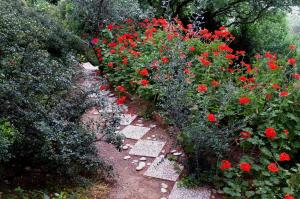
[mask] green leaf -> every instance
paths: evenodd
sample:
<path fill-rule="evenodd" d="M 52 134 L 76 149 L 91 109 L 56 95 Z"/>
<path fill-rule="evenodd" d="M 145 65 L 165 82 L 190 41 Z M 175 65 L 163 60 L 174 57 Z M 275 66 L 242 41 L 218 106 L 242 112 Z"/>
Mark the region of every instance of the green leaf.
<path fill-rule="evenodd" d="M 255 192 L 253 191 L 246 191 L 245 194 L 245 196 L 249 198 L 255 195 Z"/>
<path fill-rule="evenodd" d="M 262 147 L 261 149 L 260 147 L 261 152 L 268 157 L 273 157 L 272 152 L 268 149 L 266 147 Z"/>

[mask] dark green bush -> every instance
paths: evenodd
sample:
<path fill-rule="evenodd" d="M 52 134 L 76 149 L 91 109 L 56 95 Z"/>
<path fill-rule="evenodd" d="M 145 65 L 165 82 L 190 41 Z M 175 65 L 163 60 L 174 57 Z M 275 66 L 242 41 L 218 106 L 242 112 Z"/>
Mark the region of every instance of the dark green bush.
<path fill-rule="evenodd" d="M 102 0 L 61 0 L 58 5 L 61 19 L 65 20 L 65 25 L 69 28 L 77 33 L 94 33 L 98 31 L 100 24 L 114 21 L 118 21 L 123 20 L 127 18 L 138 19 L 144 18 L 150 15 L 151 13 L 150 9 L 146 10 L 142 10 L 137 0 L 120 0 L 116 1 Z"/>
<path fill-rule="evenodd" d="M 237 35 L 237 39 L 235 42 L 236 46 L 239 46 L 250 54 L 253 54 L 258 52 L 267 51 L 275 52 L 283 54 L 288 53 L 282 49 L 289 49 L 288 46 L 293 42 L 288 38 L 289 30 L 285 13 L 281 12 L 275 12 L 255 22 L 250 24 L 246 24 L 232 30 L 235 35 Z"/>
<path fill-rule="evenodd" d="M 80 123 L 80 117 L 89 106 L 95 105 L 96 102 L 86 103 L 89 92 L 84 91 L 74 85 L 74 77 L 78 74 L 76 67 L 77 63 L 72 54 L 82 52 L 84 45 L 79 38 L 69 33 L 65 32 L 63 28 L 44 15 L 39 14 L 22 5 L 20 1 L 16 0 L 10 1 L 0 0 L 0 67 L 0 150 L 0 162 L 4 171 L 8 170 L 16 176 L 24 173 L 24 168 L 37 169 L 43 174 L 61 175 L 67 178 L 74 178 L 82 175 L 94 173 L 102 165 L 97 156 L 95 145 L 95 134 L 87 130 Z M 6 179 L 6 175 L 2 173 L 1 180 Z M 110 126 L 109 132 L 113 131 L 114 127 Z M 17 139 L 13 136 L 17 133 Z M 114 121 L 113 125 L 118 124 Z"/>

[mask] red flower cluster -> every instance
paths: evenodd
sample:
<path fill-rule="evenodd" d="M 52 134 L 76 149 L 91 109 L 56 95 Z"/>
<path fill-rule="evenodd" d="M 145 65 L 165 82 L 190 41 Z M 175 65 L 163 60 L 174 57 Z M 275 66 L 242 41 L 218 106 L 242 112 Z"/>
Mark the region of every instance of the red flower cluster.
<path fill-rule="evenodd" d="M 143 69 L 139 71 L 139 74 L 142 76 L 148 76 L 149 74 L 148 70 L 147 69 Z"/>
<path fill-rule="evenodd" d="M 296 61 L 296 59 L 294 58 L 290 58 L 289 57 L 288 62 L 290 65 L 295 65 Z"/>
<path fill-rule="evenodd" d="M 125 100 L 126 102 L 126 96 L 121 96 L 121 97 L 117 99 L 116 103 L 117 105 L 121 105 L 124 104 Z"/>
<path fill-rule="evenodd" d="M 106 65 L 108 65 L 108 67 L 112 68 L 114 63 L 112 62 L 110 62 Z"/>
<path fill-rule="evenodd" d="M 162 57 L 161 59 L 163 63 L 165 63 L 169 62 L 169 58 L 167 57 Z"/>
<path fill-rule="evenodd" d="M 282 153 L 280 153 L 279 156 L 279 160 L 282 161 L 290 161 L 291 159 L 289 155 L 290 154 L 288 154 L 284 152 Z"/>
<path fill-rule="evenodd" d="M 202 84 L 198 85 L 198 89 L 197 87 L 198 92 L 199 92 L 203 93 L 206 92 L 208 88 L 207 87 L 205 84 Z"/>
<path fill-rule="evenodd" d="M 216 122 L 216 119 L 214 114 L 210 113 L 211 114 L 208 114 L 207 118 L 209 122 Z"/>
<path fill-rule="evenodd" d="M 291 195 L 287 193 L 288 194 L 286 194 L 284 199 L 293 199 L 295 198 Z"/>
<path fill-rule="evenodd" d="M 99 39 L 100 38 L 93 38 L 91 41 L 92 44 L 95 45 L 98 43 Z"/>
<path fill-rule="evenodd" d="M 104 85 L 100 85 L 99 88 L 100 91 L 106 90 L 107 88 L 108 87 Z"/>
<path fill-rule="evenodd" d="M 267 167 L 269 171 L 275 173 L 279 171 L 279 169 L 276 163 L 270 163 Z"/>
<path fill-rule="evenodd" d="M 122 86 L 117 86 L 117 90 L 121 92 L 124 92 L 125 90 L 126 89 Z"/>
<path fill-rule="evenodd" d="M 229 160 L 222 160 L 221 163 L 220 168 L 222 171 L 228 169 L 232 168 L 231 167 L 231 164 Z"/>
<path fill-rule="evenodd" d="M 144 86 L 147 86 L 149 82 L 150 81 L 144 79 L 140 81 L 140 84 Z"/>
<path fill-rule="evenodd" d="M 212 63 L 211 62 L 203 58 L 199 58 L 199 60 L 204 66 L 208 66 Z"/>
<path fill-rule="evenodd" d="M 240 169 L 244 171 L 245 172 L 250 172 L 251 168 L 251 165 L 250 164 L 246 162 L 242 162 L 241 164 L 240 162 Z"/>
<path fill-rule="evenodd" d="M 279 94 L 280 97 L 285 97 L 289 95 L 290 94 L 286 91 L 281 91 Z"/>
<path fill-rule="evenodd" d="M 270 128 L 266 128 L 265 131 L 265 135 L 268 139 L 272 139 L 276 137 L 277 135 L 277 134 L 274 128 L 268 127 Z"/>
<path fill-rule="evenodd" d="M 194 46 L 190 46 L 189 49 L 189 51 L 193 51 L 191 52 L 195 51 L 195 47 Z"/>
<path fill-rule="evenodd" d="M 251 102 L 250 98 L 246 97 L 241 97 L 239 98 L 239 102 L 241 105 L 245 105 L 250 103 Z"/>
<path fill-rule="evenodd" d="M 276 137 L 277 134 L 274 128 L 269 128 L 271 127 L 267 128 L 266 127 L 265 134 L 268 139 L 272 139 Z"/>

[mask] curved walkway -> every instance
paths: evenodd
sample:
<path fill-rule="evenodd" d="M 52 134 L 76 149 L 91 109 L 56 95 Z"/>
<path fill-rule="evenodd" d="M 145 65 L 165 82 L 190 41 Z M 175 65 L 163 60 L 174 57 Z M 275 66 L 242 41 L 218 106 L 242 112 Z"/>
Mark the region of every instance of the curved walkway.
<path fill-rule="evenodd" d="M 178 187 L 177 183 L 184 167 L 169 159 L 181 158 L 185 154 L 172 148 L 173 139 L 169 138 L 169 133 L 158 125 L 154 120 L 145 120 L 137 116 L 136 106 L 132 103 L 127 103 L 124 107 L 121 121 L 121 125 L 117 133 L 123 134 L 125 138 L 122 151 L 118 151 L 115 147 L 110 144 L 101 141 L 97 143 L 99 155 L 112 165 L 117 176 L 117 183 L 112 187 L 110 197 L 112 199 L 200 199 L 211 199 L 211 191 L 206 188 L 201 188 L 196 190 L 192 190 Z M 86 62 L 82 67 L 87 71 L 95 71 L 97 68 Z M 94 109 L 86 113 L 86 117 L 90 119 L 98 116 Z M 105 94 L 109 99 L 113 104 L 116 98 L 112 93 Z"/>

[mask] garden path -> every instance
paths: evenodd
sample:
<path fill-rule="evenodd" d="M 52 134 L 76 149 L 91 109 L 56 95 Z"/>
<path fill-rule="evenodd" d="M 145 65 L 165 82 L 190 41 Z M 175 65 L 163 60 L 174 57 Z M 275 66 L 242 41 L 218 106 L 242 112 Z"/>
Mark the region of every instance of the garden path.
<path fill-rule="evenodd" d="M 214 198 L 211 194 L 210 190 L 206 188 L 202 188 L 194 190 L 177 187 L 177 182 L 183 171 L 183 166 L 170 159 L 183 158 L 184 154 L 179 150 L 173 149 L 173 141 L 170 137 L 166 129 L 162 128 L 157 121 L 151 120 L 145 120 L 137 116 L 137 106 L 132 102 L 128 102 L 123 108 L 123 112 L 121 118 L 121 124 L 117 132 L 125 136 L 124 143 L 122 147 L 123 151 L 118 151 L 114 146 L 103 141 L 99 141 L 97 145 L 99 156 L 112 165 L 117 176 L 117 183 L 111 187 L 110 199 L 199 199 L 207 199 Z M 95 108 L 86 113 L 84 117 L 91 118 L 99 117 L 100 114 Z M 82 64 L 84 69 L 89 74 L 98 69 L 89 63 Z M 110 102 L 113 103 L 117 99 L 112 92 L 107 92 L 106 95 Z M 88 82 L 96 81 L 92 74 Z M 109 107 L 106 111 L 111 111 Z"/>

